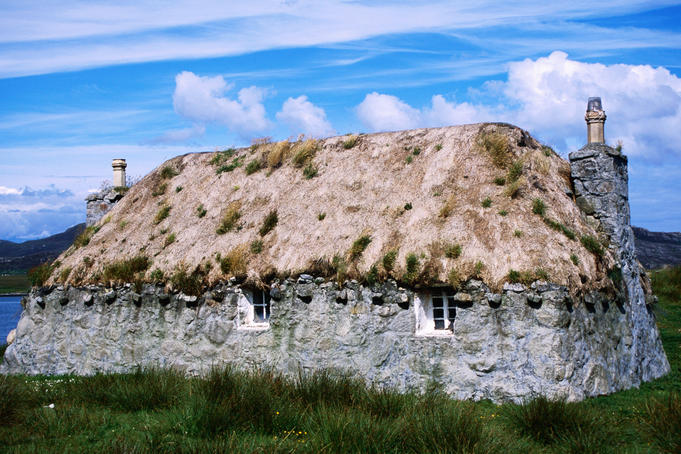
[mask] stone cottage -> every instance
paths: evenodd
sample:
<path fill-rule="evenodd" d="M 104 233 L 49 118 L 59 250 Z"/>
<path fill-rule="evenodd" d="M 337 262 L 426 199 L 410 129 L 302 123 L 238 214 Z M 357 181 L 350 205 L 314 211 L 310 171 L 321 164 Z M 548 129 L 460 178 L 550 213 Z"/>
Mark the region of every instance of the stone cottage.
<path fill-rule="evenodd" d="M 180 156 L 165 163 L 134 185 L 109 213 L 86 231 L 87 245 L 68 249 L 54 264 L 51 277 L 26 298 L 15 342 L 6 350 L 2 373 L 90 374 L 99 371 L 126 371 L 138 365 L 172 367 L 202 374 L 214 365 L 230 364 L 246 368 L 271 367 L 287 375 L 323 368 L 354 374 L 373 384 L 407 390 L 436 384 L 453 397 L 516 401 L 539 395 L 575 400 L 628 388 L 664 375 L 669 369 L 655 323 L 647 277 L 636 260 L 629 218 L 626 156 L 604 143 L 603 125 L 606 118 L 599 98 L 592 98 L 587 107 L 588 144 L 565 160 L 514 125 L 494 123 L 282 142 L 256 141 L 252 147 Z"/>

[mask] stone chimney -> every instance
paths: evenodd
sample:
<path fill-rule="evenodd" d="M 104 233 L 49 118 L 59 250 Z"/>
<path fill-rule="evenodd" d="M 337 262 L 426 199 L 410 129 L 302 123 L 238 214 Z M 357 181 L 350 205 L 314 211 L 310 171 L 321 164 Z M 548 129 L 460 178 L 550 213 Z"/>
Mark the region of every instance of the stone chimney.
<path fill-rule="evenodd" d="M 112 163 L 113 171 L 113 188 L 108 188 L 96 193 L 89 194 L 86 198 L 86 227 L 94 226 L 123 196 L 127 192 L 126 178 L 126 174 L 125 170 L 127 166 L 125 159 L 113 159 Z"/>
<path fill-rule="evenodd" d="M 112 163 L 113 171 L 113 187 L 126 187 L 126 174 L 125 170 L 127 166 L 125 159 L 113 159 Z"/>
<path fill-rule="evenodd" d="M 606 115 L 602 107 L 601 101 L 601 97 L 590 97 L 588 99 L 587 110 L 585 115 L 585 119 L 587 124 L 587 144 L 596 143 L 605 143 L 604 136 L 604 124 L 606 119 Z"/>
<path fill-rule="evenodd" d="M 641 284 L 643 271 L 636 258 L 634 236 L 630 224 L 630 209 L 628 199 L 628 158 L 619 151 L 604 143 L 604 123 L 606 118 L 599 96 L 588 99 L 588 105 L 585 117 L 588 129 L 588 143 L 579 150 L 569 153 L 572 180 L 577 203 L 587 222 L 595 228 L 599 235 L 613 254 L 617 264 L 607 271 L 616 286 L 620 288 L 620 294 L 615 300 L 619 311 L 630 320 L 631 331 L 623 339 L 623 348 L 631 358 L 633 368 L 637 357 L 649 363 L 642 374 L 643 381 L 662 375 L 670 371 L 665 355 L 654 355 L 653 351 L 661 351 L 662 347 L 649 304 L 653 301 L 652 294 L 646 294 Z"/>
<path fill-rule="evenodd" d="M 623 246 L 629 241 L 628 237 L 631 230 L 629 226 L 630 216 L 628 198 L 628 179 L 627 158 L 619 151 L 605 144 L 604 137 L 604 124 L 606 117 L 600 97 L 589 97 L 585 118 L 587 124 L 588 142 L 582 149 L 569 154 L 572 180 L 574 185 L 577 204 L 587 216 L 589 223 L 602 230 L 610 237 L 611 243 Z"/>

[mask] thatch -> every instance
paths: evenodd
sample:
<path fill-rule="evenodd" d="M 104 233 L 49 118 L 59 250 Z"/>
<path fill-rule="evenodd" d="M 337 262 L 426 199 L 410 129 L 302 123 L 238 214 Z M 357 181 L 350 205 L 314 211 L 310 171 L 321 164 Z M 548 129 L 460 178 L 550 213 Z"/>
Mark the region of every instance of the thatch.
<path fill-rule="evenodd" d="M 496 289 L 507 280 L 510 269 L 576 289 L 605 286 L 605 270 L 614 263 L 607 252 L 600 258 L 585 249 L 579 240 L 582 235 L 598 237 L 570 196 L 569 164 L 517 127 L 501 124 L 472 125 L 361 135 L 354 142 L 345 136 L 289 143 L 262 143 L 230 153 L 189 154 L 169 160 L 137 183 L 99 224 L 87 245 L 67 250 L 59 259 L 60 269 L 71 268 L 70 283 L 102 281 L 106 264 L 144 254 L 153 262 L 143 277 L 148 281 L 155 269 L 169 276 L 182 267 L 190 271 L 201 265 L 207 282 L 245 273 L 253 280 L 308 271 L 323 274 L 337 273 L 339 278 L 393 277 L 415 286 L 466 279 L 475 274 Z M 388 272 L 381 262 L 389 251 L 398 251 L 393 271 Z M 533 199 L 543 200 L 547 221 L 533 211 Z M 240 264 L 232 270 L 226 255 Z M 460 255 L 451 252 L 456 244 L 460 245 Z M 574 232 L 577 239 L 569 239 L 565 232 Z M 170 165 L 178 174 L 164 171 Z M 269 214 L 270 227 L 262 225 Z M 407 271 L 407 256 L 413 265 Z M 52 277 L 58 280 L 59 268 Z"/>

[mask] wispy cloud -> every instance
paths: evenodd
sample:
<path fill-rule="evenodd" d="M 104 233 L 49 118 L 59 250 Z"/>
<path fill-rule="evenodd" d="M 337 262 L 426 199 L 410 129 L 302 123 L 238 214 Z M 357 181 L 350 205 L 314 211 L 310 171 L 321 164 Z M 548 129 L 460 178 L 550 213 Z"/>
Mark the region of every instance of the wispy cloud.
<path fill-rule="evenodd" d="M 149 143 L 154 144 L 160 144 L 173 143 L 186 142 L 194 138 L 199 137 L 205 134 L 206 129 L 204 125 L 193 125 L 192 127 L 173 130 L 168 131 L 157 137 L 150 140 Z"/>
<path fill-rule="evenodd" d="M 651 7 L 651 2 L 631 0 L 612 1 L 605 4 L 582 0 L 565 3 L 549 3 L 538 0 L 528 0 L 511 3 L 484 1 L 466 4 L 441 0 L 415 3 L 396 0 L 379 2 L 330 0 L 322 3 L 312 0 L 283 1 L 273 0 L 255 0 L 248 2 L 227 2 L 216 0 L 182 0 L 163 4 L 150 0 L 133 2 L 79 1 L 12 0 L 3 2 L 0 40 L 8 42 L 51 40 L 65 40 L 97 36 L 107 36 L 196 25 L 217 28 L 222 21 L 235 20 L 262 20 L 269 17 L 289 16 L 289 21 L 321 22 L 322 26 L 332 22 L 340 25 L 340 29 L 347 32 L 369 27 L 370 31 L 415 28 L 431 25 L 444 25 L 468 28 L 486 25 L 516 23 L 520 20 L 556 18 L 586 18 L 613 14 L 627 14 Z M 653 3 L 657 8 L 679 3 L 667 0 Z"/>
<path fill-rule="evenodd" d="M 651 3 L 629 0 L 601 3 L 586 1 L 551 3 L 536 0 L 508 3 L 485 1 L 470 5 L 447 1 L 419 2 L 408 3 L 400 1 L 370 2 L 346 2 L 339 0 L 316 2 L 311 0 L 290 2 L 262 1 L 229 3 L 209 0 L 191 2 L 183 1 L 161 4 L 148 0 L 129 4 L 76 1 L 69 2 L 4 2 L 0 10 L 0 77 L 11 77 L 127 63 L 234 55 L 275 48 L 312 46 L 346 42 L 382 35 L 416 32 L 452 32 L 499 26 L 523 27 L 551 21 L 561 21 L 612 15 L 613 10 L 623 15 L 649 8 Z M 640 33 L 630 31 L 608 40 L 592 34 L 589 42 L 592 46 L 605 45 L 614 40 L 618 43 L 631 43 L 640 39 Z M 668 42 L 679 42 L 676 33 L 665 37 L 652 33 L 645 43 L 656 47 Z M 657 7 L 678 2 L 657 2 Z M 567 37 L 575 38 L 579 35 L 573 33 Z"/>
<path fill-rule="evenodd" d="M 13 130 L 23 128 L 30 128 L 33 132 L 37 129 L 44 130 L 54 130 L 77 129 L 81 132 L 92 126 L 100 129 L 107 124 L 109 130 L 119 129 L 136 121 L 143 116 L 150 115 L 151 111 L 145 110 L 98 111 L 94 110 L 82 110 L 75 112 L 61 112 L 57 113 L 43 112 L 27 112 L 10 114 L 0 117 L 0 130 Z"/>
<path fill-rule="evenodd" d="M 565 20 L 553 22 L 523 22 L 501 27 L 483 27 L 475 29 L 444 31 L 443 33 L 466 41 L 485 49 L 503 51 L 513 56 L 544 52 L 548 49 L 562 49 L 573 52 L 583 52 L 638 49 L 647 48 L 662 48 L 677 49 L 681 44 L 681 33 L 662 30 L 651 30 L 640 27 L 630 27 L 604 26 Z"/>
<path fill-rule="evenodd" d="M 505 74 L 507 70 L 508 56 L 489 55 L 483 58 L 450 58 L 445 61 L 428 62 L 415 61 L 406 67 L 383 69 L 373 69 L 369 71 L 359 71 L 352 74 L 344 74 L 337 77 L 332 77 L 309 88 L 308 92 L 327 92 L 409 88 L 414 87 L 424 87 L 440 83 L 449 83 Z"/>

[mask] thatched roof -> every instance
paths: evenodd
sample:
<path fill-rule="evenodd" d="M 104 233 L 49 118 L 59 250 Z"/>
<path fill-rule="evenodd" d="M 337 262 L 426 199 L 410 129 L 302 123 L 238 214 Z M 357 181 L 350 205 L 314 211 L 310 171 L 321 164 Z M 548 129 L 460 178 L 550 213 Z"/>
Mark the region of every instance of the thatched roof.
<path fill-rule="evenodd" d="M 614 262 L 606 251 L 601 258 L 584 248 L 580 236 L 598 237 L 570 196 L 569 163 L 516 127 L 503 124 L 475 124 L 293 142 L 265 143 L 229 152 L 188 154 L 168 161 L 139 181 L 97 226 L 84 246 L 71 248 L 62 255 L 52 280 L 63 278 L 75 284 L 113 278 L 104 272 L 108 264 L 143 254 L 152 261 L 143 278 L 169 276 L 182 267 L 191 271 L 201 266 L 207 282 L 245 273 L 253 280 L 277 274 L 310 271 L 320 275 L 340 272 L 342 277 L 391 276 L 415 285 L 452 281 L 477 275 L 497 289 L 513 270 L 574 288 L 604 286 L 604 270 Z M 386 271 L 383 258 L 391 251 L 397 252 L 394 268 Z M 544 202 L 544 216 L 532 212 L 535 198 Z M 269 214 L 271 230 L 262 227 Z M 406 262 L 409 255 L 413 266 L 408 274 Z"/>

